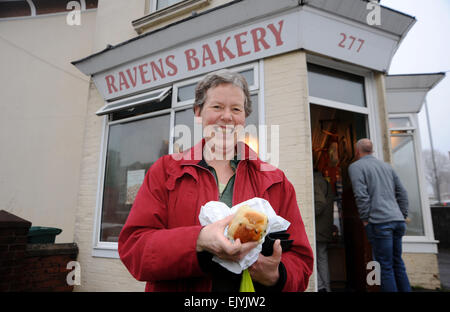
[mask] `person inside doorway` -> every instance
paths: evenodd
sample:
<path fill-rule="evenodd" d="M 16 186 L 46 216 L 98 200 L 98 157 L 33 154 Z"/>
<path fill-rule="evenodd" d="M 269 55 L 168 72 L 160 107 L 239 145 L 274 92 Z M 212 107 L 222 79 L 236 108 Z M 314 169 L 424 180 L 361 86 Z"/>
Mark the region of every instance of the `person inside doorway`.
<path fill-rule="evenodd" d="M 202 123 L 204 139 L 192 148 L 180 154 L 165 155 L 151 166 L 137 195 L 126 222 L 120 234 L 118 247 L 120 258 L 128 270 L 136 279 L 147 282 L 146 291 L 239 291 L 240 276 L 227 271 L 220 271 L 221 267 L 211 260 L 214 255 L 222 259 L 238 261 L 258 244 L 254 242 L 242 243 L 237 239 L 233 244 L 223 234 L 233 215 L 206 226 L 201 226 L 198 217 L 201 207 L 210 201 L 222 201 L 230 207 L 254 197 L 265 198 L 277 214 L 290 222 L 288 232 L 293 242 L 290 250 L 283 252 L 279 240 L 275 241 L 272 255 L 266 257 L 260 254 L 256 262 L 248 269 L 257 291 L 304 291 L 307 287 L 313 266 L 313 254 L 298 207 L 294 188 L 282 171 L 260 160 L 250 147 L 237 139 L 236 131 L 245 125 L 245 119 L 251 114 L 251 101 L 247 83 L 241 75 L 230 71 L 220 71 L 206 75 L 198 84 L 195 91 L 194 114 Z"/>
<path fill-rule="evenodd" d="M 390 165 L 377 159 L 373 155 L 373 144 L 368 138 L 358 140 L 356 144 L 356 161 L 350 165 L 348 170 L 360 218 L 366 230 L 368 240 L 372 246 L 374 259 L 381 265 L 381 291 L 390 292 L 411 292 L 410 284 L 402 257 L 402 239 L 406 230 L 405 220 L 408 215 L 408 202 L 407 193 L 396 173 Z"/>
<path fill-rule="evenodd" d="M 321 172 L 314 168 L 314 202 L 315 212 L 316 244 L 317 265 L 318 277 L 318 292 L 331 292 L 330 283 L 330 279 L 328 259 L 328 244 L 333 241 L 333 233 L 334 229 L 333 224 L 333 210 L 334 194 L 331 185 L 323 176 Z"/>

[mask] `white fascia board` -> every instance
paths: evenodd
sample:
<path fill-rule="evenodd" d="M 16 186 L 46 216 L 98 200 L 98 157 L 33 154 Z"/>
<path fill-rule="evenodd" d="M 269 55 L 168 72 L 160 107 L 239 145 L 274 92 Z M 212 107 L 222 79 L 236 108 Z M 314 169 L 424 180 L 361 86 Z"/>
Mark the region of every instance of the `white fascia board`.
<path fill-rule="evenodd" d="M 198 15 L 169 25 L 160 29 L 138 36 L 115 46 L 111 46 L 86 58 L 72 62 L 80 71 L 86 75 L 92 75 L 112 68 L 142 57 L 164 50 L 172 48 L 221 31 L 227 29 L 259 19 L 263 17 L 285 11 L 299 6 L 299 0 L 248 0 L 244 1 L 237 1 L 226 4 L 198 14 Z M 153 44 L 155 42 L 159 43 L 157 45 Z"/>
<path fill-rule="evenodd" d="M 386 27 L 370 26 L 361 19 L 361 13 L 365 8 L 365 1 L 345 0 L 327 0 L 317 1 L 295 0 L 247 0 L 243 1 L 235 1 L 219 6 L 151 32 L 136 37 L 115 46 L 110 46 L 103 50 L 83 59 L 72 62 L 78 69 L 86 75 L 91 75 L 103 72 L 123 64 L 164 50 L 172 49 L 176 47 L 240 25 L 246 24 L 301 6 L 321 9 L 325 12 L 346 18 L 350 21 L 364 25 L 369 29 L 382 31 L 387 35 L 395 36 L 400 39 L 390 52 L 392 58 L 401 40 L 416 21 L 413 17 L 382 7 L 382 13 Z M 344 7 L 351 5 L 357 6 L 357 13 L 348 13 L 344 15 L 329 11 L 330 5 L 338 3 Z M 396 22 L 396 18 L 402 22 Z"/>
<path fill-rule="evenodd" d="M 368 6 L 368 1 L 358 0 L 360 1 L 352 0 L 303 0 L 303 3 L 307 5 L 360 23 L 367 25 L 367 15 L 371 12 L 372 6 Z M 380 4 L 380 9 L 381 21 L 380 25 L 373 25 L 372 28 L 387 32 L 399 37 L 406 35 L 415 22 L 415 18 L 411 16 L 384 6 Z"/>

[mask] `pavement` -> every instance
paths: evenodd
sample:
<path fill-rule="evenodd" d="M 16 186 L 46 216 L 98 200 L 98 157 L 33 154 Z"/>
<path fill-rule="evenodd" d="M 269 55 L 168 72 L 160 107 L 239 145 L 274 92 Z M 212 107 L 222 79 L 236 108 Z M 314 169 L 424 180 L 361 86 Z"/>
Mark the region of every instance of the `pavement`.
<path fill-rule="evenodd" d="M 445 290 L 450 291 L 450 248 L 439 248 L 438 251 L 438 259 L 441 287 Z"/>

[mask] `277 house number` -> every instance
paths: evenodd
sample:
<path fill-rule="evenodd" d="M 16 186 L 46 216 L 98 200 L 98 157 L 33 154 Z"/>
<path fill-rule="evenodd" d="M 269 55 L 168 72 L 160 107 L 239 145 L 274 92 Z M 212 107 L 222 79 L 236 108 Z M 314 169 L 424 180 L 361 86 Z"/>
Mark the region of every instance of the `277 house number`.
<path fill-rule="evenodd" d="M 340 33 L 340 35 L 342 39 L 339 43 L 338 46 L 342 48 L 346 48 L 349 50 L 356 50 L 357 53 L 359 53 L 361 49 L 364 44 L 365 40 L 352 36 L 348 36 L 344 33 Z M 355 43 L 356 40 L 356 45 Z"/>

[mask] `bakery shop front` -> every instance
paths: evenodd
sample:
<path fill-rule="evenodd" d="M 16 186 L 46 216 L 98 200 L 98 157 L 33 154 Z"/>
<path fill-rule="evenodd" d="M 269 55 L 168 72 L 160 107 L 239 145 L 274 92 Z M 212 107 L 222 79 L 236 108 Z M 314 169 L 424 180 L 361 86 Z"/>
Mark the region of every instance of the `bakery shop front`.
<path fill-rule="evenodd" d="M 368 137 L 374 142 L 375 157 L 390 162 L 391 154 L 385 86 L 385 77 L 394 53 L 416 20 L 412 17 L 383 7 L 377 7 L 384 23 L 373 25 L 367 19 L 369 11 L 366 0 L 298 1 L 245 0 L 241 1 L 177 1 L 171 6 L 161 1 L 151 1 L 150 14 L 130 22 L 139 34 L 72 63 L 83 73 L 91 78 L 86 119 L 86 129 L 75 235 L 80 250 L 79 261 L 84 274 L 78 290 L 144 290 L 144 283 L 138 282 L 127 272 L 118 258 L 117 241 L 138 190 L 148 169 L 161 156 L 186 150 L 201 139 L 202 133 L 194 119 L 193 107 L 195 86 L 207 73 L 225 68 L 241 73 L 249 84 L 253 111 L 246 121 L 246 143 L 256 151 L 261 159 L 283 170 L 295 188 L 298 204 L 312 249 L 316 246 L 314 207 L 313 168 L 319 170 L 330 182 L 336 194 L 334 206 L 334 239 L 328 252 L 332 289 L 353 291 L 369 291 L 377 289 L 367 284 L 368 264 L 371 260 L 370 248 L 357 212 L 347 172 L 348 167 L 355 157 L 354 144 L 359 138 Z M 437 258 L 432 248 L 408 248 L 412 252 L 404 257 L 412 284 L 433 287 L 437 266 L 432 265 L 426 278 L 417 263 L 435 263 Z M 431 246 L 435 238 L 428 233 L 411 244 Z M 317 291 L 316 268 L 309 282 L 309 291 Z M 186 15 L 170 15 L 182 9 L 191 11 Z M 165 14 L 170 16 L 159 27 L 157 23 Z"/>

